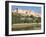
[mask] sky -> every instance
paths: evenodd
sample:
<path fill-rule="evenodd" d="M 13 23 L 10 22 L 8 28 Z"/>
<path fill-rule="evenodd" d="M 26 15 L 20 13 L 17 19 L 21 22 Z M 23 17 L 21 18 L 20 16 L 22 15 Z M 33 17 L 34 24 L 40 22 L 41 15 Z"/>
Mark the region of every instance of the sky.
<path fill-rule="evenodd" d="M 12 11 L 16 10 L 16 8 L 23 10 L 31 10 L 35 12 L 41 13 L 41 7 L 33 6 L 18 6 L 12 5 Z"/>

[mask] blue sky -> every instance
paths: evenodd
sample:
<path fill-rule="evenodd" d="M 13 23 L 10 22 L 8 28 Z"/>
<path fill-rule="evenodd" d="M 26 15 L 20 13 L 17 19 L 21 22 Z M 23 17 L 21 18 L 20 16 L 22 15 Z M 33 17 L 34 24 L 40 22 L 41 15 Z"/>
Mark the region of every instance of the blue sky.
<path fill-rule="evenodd" d="M 36 12 L 41 13 L 41 7 L 33 6 L 18 6 L 12 5 L 12 10 L 15 10 L 17 8 L 23 10 L 31 10 Z"/>

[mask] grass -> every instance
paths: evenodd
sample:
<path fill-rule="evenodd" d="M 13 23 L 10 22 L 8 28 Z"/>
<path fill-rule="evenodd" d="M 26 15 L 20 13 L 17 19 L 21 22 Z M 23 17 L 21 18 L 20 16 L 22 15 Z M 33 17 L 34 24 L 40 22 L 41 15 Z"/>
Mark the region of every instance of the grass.
<path fill-rule="evenodd" d="M 25 30 L 40 30 L 41 28 L 41 24 L 39 23 L 22 23 L 18 24 L 13 24 L 12 27 L 12 31 L 16 31 Z"/>

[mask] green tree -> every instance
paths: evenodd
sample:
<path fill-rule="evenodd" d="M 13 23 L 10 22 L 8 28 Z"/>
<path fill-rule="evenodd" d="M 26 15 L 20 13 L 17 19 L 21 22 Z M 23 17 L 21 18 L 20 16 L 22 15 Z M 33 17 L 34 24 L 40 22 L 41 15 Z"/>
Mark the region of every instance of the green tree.
<path fill-rule="evenodd" d="M 31 15 L 30 14 L 30 18 L 33 18 L 35 16 Z"/>

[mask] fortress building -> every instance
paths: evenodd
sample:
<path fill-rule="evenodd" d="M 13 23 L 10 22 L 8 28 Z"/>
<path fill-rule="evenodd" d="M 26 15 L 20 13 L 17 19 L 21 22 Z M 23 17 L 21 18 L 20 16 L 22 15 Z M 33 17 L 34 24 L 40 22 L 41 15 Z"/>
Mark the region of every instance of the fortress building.
<path fill-rule="evenodd" d="M 32 15 L 38 17 L 42 17 L 40 16 L 42 15 L 37 12 L 35 12 L 31 10 L 24 10 L 16 8 L 17 9 L 13 11 L 15 15 L 15 13 L 17 13 L 25 15 L 30 15 L 28 16 Z"/>

